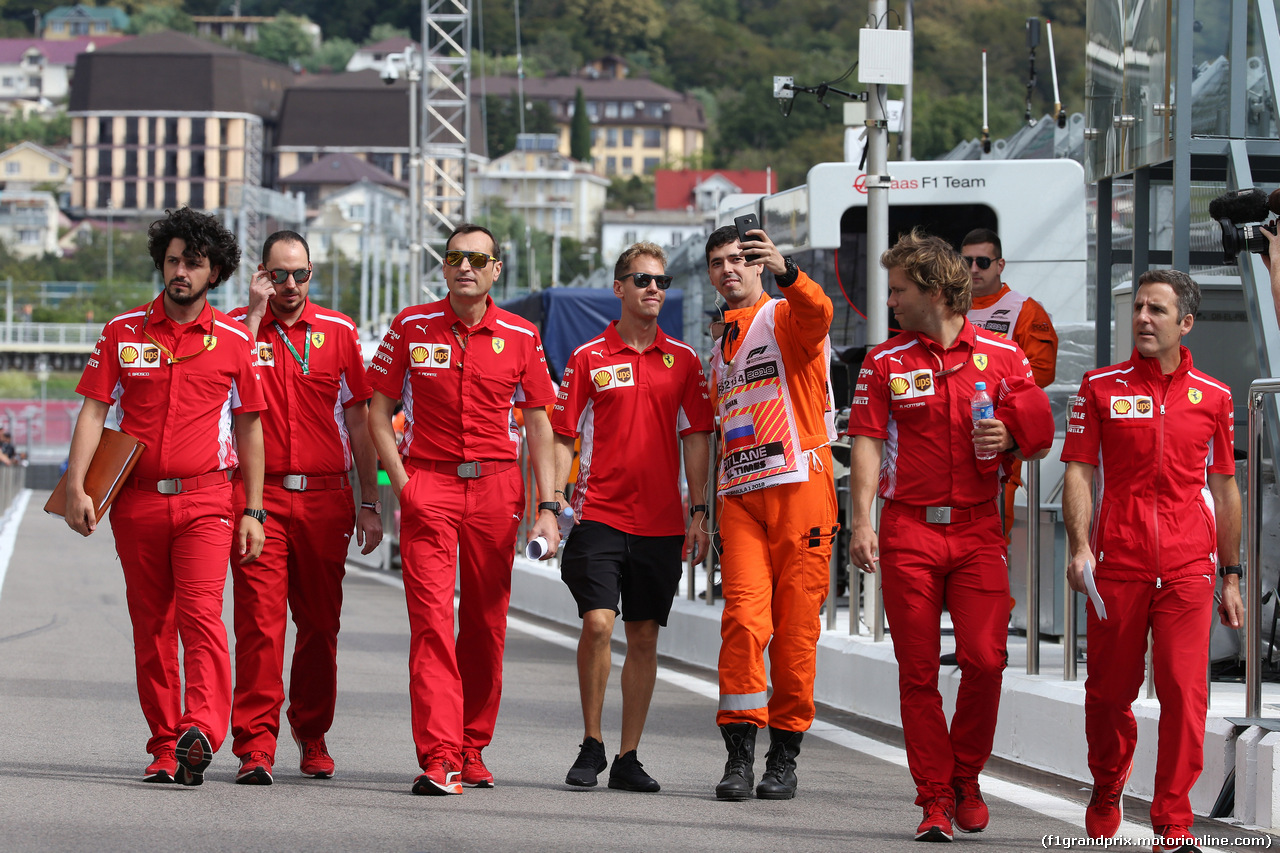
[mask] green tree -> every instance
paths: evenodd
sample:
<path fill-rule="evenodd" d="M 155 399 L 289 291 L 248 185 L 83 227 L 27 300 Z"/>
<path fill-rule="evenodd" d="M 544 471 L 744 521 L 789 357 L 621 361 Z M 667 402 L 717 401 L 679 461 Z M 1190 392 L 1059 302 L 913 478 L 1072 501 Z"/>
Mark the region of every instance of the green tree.
<path fill-rule="evenodd" d="M 180 7 L 172 6 L 149 5 L 142 7 L 130 16 L 128 33 L 136 35 L 144 35 L 169 30 L 194 34 L 196 29 L 190 15 Z"/>
<path fill-rule="evenodd" d="M 286 64 L 300 63 L 312 55 L 314 50 L 311 38 L 303 28 L 301 18 L 282 12 L 274 21 L 259 26 L 257 41 L 248 45 L 248 49 L 254 54 L 267 59 Z"/>
<path fill-rule="evenodd" d="M 320 73 L 327 72 L 338 73 L 343 71 L 357 49 L 355 42 L 342 38 L 324 40 L 319 49 L 313 53 L 303 61 L 303 67 L 313 73 Z"/>
<path fill-rule="evenodd" d="M 70 141 L 70 120 L 65 111 L 60 111 L 47 118 L 33 114 L 26 119 L 17 114 L 9 118 L 0 119 L 0 149 L 4 149 L 23 141 L 30 141 L 47 147 L 65 145 Z"/>
<path fill-rule="evenodd" d="M 619 176 L 612 178 L 606 197 L 606 208 L 611 210 L 640 209 L 653 209 L 655 201 L 655 191 L 653 182 L 632 174 L 630 178 Z"/>
<path fill-rule="evenodd" d="M 585 36 L 599 52 L 623 55 L 631 51 L 657 48 L 666 25 L 666 13 L 661 3 L 656 0 L 563 0 L 564 13 L 583 23 Z"/>
<path fill-rule="evenodd" d="M 394 38 L 409 38 L 410 34 L 408 28 L 398 27 L 389 23 L 379 23 L 373 25 L 370 30 L 365 44 L 372 44 Z"/>
<path fill-rule="evenodd" d="M 589 163 L 592 159 L 591 130 L 590 119 L 587 109 L 585 97 L 582 88 L 578 87 L 575 94 L 575 104 L 570 133 L 570 155 L 573 159 Z"/>

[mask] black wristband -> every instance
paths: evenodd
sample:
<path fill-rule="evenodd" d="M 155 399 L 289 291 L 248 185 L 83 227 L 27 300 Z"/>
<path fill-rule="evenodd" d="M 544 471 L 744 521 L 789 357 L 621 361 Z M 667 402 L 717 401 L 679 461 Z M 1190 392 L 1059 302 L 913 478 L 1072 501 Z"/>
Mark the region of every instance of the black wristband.
<path fill-rule="evenodd" d="M 691 518 L 699 512 L 703 513 L 705 516 L 709 511 L 709 507 L 705 503 L 700 505 L 695 505 L 690 507 L 689 513 Z"/>
<path fill-rule="evenodd" d="M 1234 575 L 1238 577 L 1243 577 L 1243 567 L 1238 564 L 1230 565 L 1220 566 L 1218 571 L 1219 577 L 1224 578 L 1228 575 Z"/>

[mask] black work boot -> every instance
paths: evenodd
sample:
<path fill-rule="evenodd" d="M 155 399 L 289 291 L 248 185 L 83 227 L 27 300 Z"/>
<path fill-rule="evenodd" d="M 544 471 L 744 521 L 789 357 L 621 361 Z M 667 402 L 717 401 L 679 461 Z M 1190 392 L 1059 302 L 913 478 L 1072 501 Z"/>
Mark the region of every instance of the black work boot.
<path fill-rule="evenodd" d="M 717 799 L 736 801 L 750 798 L 755 779 L 753 768 L 756 735 L 758 727 L 753 723 L 739 723 L 719 726 L 728 751 L 728 757 L 723 778 L 716 787 Z"/>
<path fill-rule="evenodd" d="M 770 745 L 766 758 L 766 767 L 760 782 L 756 789 L 756 798 L 781 800 L 794 798 L 798 783 L 795 771 L 803 733 L 786 731 L 769 727 Z"/>

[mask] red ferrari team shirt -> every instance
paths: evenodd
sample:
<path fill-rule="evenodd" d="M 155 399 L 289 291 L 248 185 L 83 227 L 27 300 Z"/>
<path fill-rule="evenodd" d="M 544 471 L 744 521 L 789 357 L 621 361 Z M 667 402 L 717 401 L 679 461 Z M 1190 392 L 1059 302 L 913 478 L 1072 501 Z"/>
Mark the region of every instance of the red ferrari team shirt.
<path fill-rule="evenodd" d="M 402 457 L 427 461 L 496 461 L 517 459 L 521 438 L 511 408 L 547 407 L 555 402 L 555 389 L 548 372 L 539 335 L 534 325 L 487 300 L 487 310 L 477 326 L 466 328 L 446 300 L 407 308 L 396 317 L 374 357 L 367 373 L 372 389 L 404 402 L 405 432 L 399 447 Z"/>
<path fill-rule="evenodd" d="M 175 324 L 165 315 L 162 293 L 152 302 L 122 314 L 107 323 L 83 373 L 76 393 L 109 404 L 116 404 L 116 420 L 107 423 L 147 445 L 134 471 L 140 477 L 155 479 L 191 477 L 237 466 L 232 415 L 266 410 L 248 329 L 208 304 L 192 323 Z M 172 363 L 165 350 L 179 361 Z"/>
<path fill-rule="evenodd" d="M 903 332 L 871 350 L 864 361 L 853 396 L 848 433 L 885 440 L 878 492 L 881 497 L 914 505 L 970 507 L 996 498 L 999 484 L 994 462 L 981 468 L 974 449 L 971 404 L 976 382 L 983 381 L 995 405 L 1025 382 L 1034 385 L 1034 377 L 1022 350 L 1012 342 L 977 332 L 967 318 L 958 337 L 948 350 L 921 333 Z"/>
<path fill-rule="evenodd" d="M 713 412 L 702 364 L 693 348 L 658 331 L 654 342 L 641 353 L 624 344 L 614 322 L 599 336 L 578 348 L 570 357 L 551 418 L 552 427 L 558 434 L 581 439 L 579 471 L 572 502 L 577 518 L 598 521 L 630 534 L 651 536 L 684 535 L 686 526 L 679 484 L 681 458 L 678 438 L 693 433 L 710 433 L 714 428 Z"/>
<path fill-rule="evenodd" d="M 1129 361 L 1085 373 L 1078 395 L 1071 400 L 1062 461 L 1095 465 L 1097 496 L 1091 530 L 1091 545 L 1100 575 L 1146 580 L 1213 571 L 1217 554 L 1216 525 L 1207 474 L 1235 475 L 1233 407 L 1230 389 L 1194 368 L 1190 351 L 1182 346 L 1180 366 L 1171 374 L 1162 374 L 1157 359 L 1143 358 L 1135 349 Z"/>
<path fill-rule="evenodd" d="M 355 324 L 343 314 L 318 307 L 307 301 L 301 314 L 291 327 L 276 319 L 269 305 L 256 336 L 255 360 L 269 411 L 262 419 L 266 474 L 334 475 L 349 471 L 354 461 L 344 412 L 347 407 L 365 402 L 371 397 Z M 244 307 L 233 310 L 231 318 L 243 322 L 249 311 Z"/>

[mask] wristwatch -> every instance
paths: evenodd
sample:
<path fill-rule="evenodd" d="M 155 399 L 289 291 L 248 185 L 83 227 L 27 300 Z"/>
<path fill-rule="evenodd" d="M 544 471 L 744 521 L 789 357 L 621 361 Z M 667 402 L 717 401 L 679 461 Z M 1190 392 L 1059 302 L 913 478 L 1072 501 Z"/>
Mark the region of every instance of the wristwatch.
<path fill-rule="evenodd" d="M 799 270 L 794 260 L 791 256 L 784 256 L 785 271 L 783 275 L 774 277 L 780 287 L 788 287 L 795 283 L 799 275 Z"/>
<path fill-rule="evenodd" d="M 557 517 L 559 517 L 561 510 L 561 504 L 557 501 L 555 502 L 543 502 L 538 504 L 537 509 L 538 512 L 544 511 L 550 511 Z"/>
<path fill-rule="evenodd" d="M 263 509 L 250 509 L 246 508 L 243 512 L 243 515 L 249 517 L 256 519 L 259 523 L 264 524 L 267 519 L 267 512 Z"/>
<path fill-rule="evenodd" d="M 1238 564 L 1232 565 L 1220 566 L 1218 571 L 1219 577 L 1224 578 L 1228 575 L 1233 575 L 1243 578 L 1243 567 Z"/>
<path fill-rule="evenodd" d="M 705 515 L 709 513 L 709 507 L 705 504 L 698 505 L 690 506 L 689 514 L 691 518 L 700 512 Z"/>
<path fill-rule="evenodd" d="M 361 509 L 368 509 L 380 515 L 382 510 L 382 506 L 380 500 L 373 502 L 361 502 Z"/>

